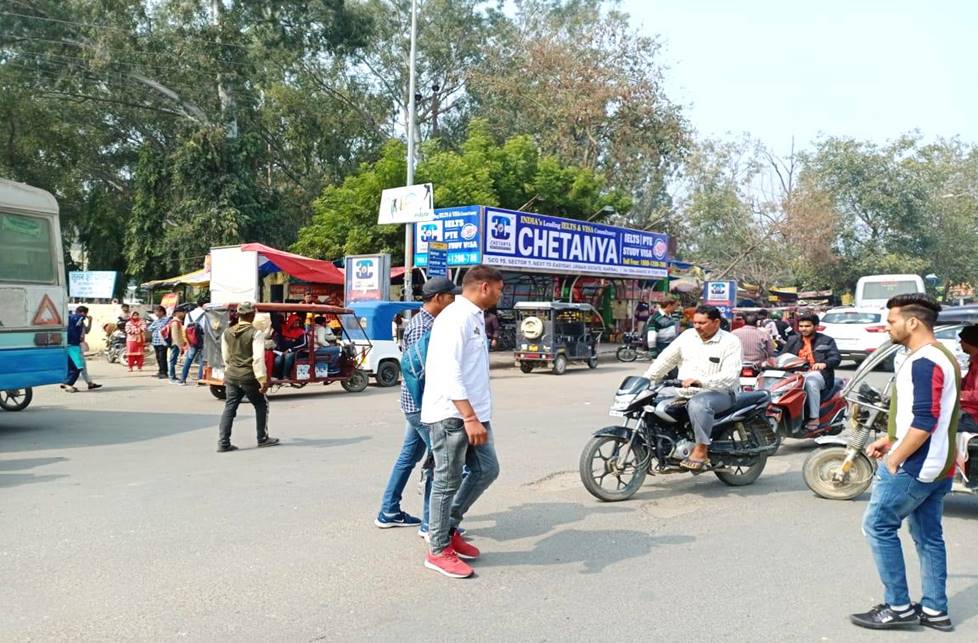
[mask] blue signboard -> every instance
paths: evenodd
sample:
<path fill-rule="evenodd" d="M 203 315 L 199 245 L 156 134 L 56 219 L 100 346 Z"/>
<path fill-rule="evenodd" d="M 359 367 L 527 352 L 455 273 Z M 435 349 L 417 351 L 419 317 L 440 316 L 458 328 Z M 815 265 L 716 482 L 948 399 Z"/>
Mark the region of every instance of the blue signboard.
<path fill-rule="evenodd" d="M 428 244 L 428 259 L 427 274 L 428 278 L 440 276 L 447 277 L 448 273 L 448 266 L 447 262 L 448 256 L 448 243 L 439 241 L 430 241 Z"/>
<path fill-rule="evenodd" d="M 448 244 L 446 263 L 448 267 L 472 266 L 481 263 L 480 206 L 463 206 L 463 207 L 439 209 L 435 210 L 435 220 L 415 223 L 415 245 L 414 266 L 427 267 L 429 262 L 429 241 L 440 241 Z"/>
<path fill-rule="evenodd" d="M 703 304 L 718 307 L 723 315 L 728 320 L 733 320 L 733 309 L 736 305 L 737 285 L 735 281 L 709 281 L 704 284 Z"/>
<path fill-rule="evenodd" d="M 646 279 L 661 279 L 667 277 L 669 239 L 667 235 L 576 220 L 486 207 L 485 212 L 485 226 L 483 258 L 484 263 L 511 269 L 544 272 L 579 274 Z"/>

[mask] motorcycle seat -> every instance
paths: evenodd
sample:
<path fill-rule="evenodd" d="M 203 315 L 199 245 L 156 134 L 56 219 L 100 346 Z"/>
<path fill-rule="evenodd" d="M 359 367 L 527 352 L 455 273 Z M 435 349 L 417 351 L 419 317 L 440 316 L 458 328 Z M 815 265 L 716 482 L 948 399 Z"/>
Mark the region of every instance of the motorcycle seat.
<path fill-rule="evenodd" d="M 716 414 L 716 418 L 721 418 L 741 409 L 760 404 L 767 404 L 770 400 L 770 394 L 766 391 L 753 391 L 737 393 L 735 403 L 732 408 Z"/>

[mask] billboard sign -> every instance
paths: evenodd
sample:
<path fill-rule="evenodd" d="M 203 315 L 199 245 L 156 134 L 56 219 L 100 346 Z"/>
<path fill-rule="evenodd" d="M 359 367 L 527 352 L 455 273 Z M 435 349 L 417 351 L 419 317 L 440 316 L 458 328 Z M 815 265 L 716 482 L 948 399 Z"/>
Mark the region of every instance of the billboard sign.
<path fill-rule="evenodd" d="M 481 260 L 481 236 L 480 232 L 481 218 L 481 206 L 465 206 L 454 208 L 437 209 L 434 219 L 415 225 L 415 246 L 414 265 L 423 268 L 428 266 L 429 243 L 433 241 L 448 243 L 446 262 L 448 268 L 478 265 Z"/>
<path fill-rule="evenodd" d="M 537 214 L 486 207 L 485 213 L 483 262 L 507 269 L 645 279 L 662 279 L 668 275 L 668 261 L 669 237 L 663 234 Z"/>
<path fill-rule="evenodd" d="M 430 278 L 438 276 L 447 277 L 448 273 L 447 259 L 448 253 L 448 243 L 441 241 L 430 241 L 428 244 L 428 255 L 427 276 Z"/>
<path fill-rule="evenodd" d="M 389 299 L 390 291 L 390 254 L 375 254 L 373 255 L 363 255 L 347 256 L 345 260 L 345 296 L 344 301 L 346 305 L 360 301 L 385 300 Z"/>
<path fill-rule="evenodd" d="M 378 217 L 378 224 L 403 224 L 429 220 L 434 217 L 433 198 L 433 184 L 428 183 L 415 185 L 383 190 Z"/>
<path fill-rule="evenodd" d="M 113 297 L 117 275 L 117 271 L 70 271 L 69 275 L 69 296 L 76 299 L 109 299 Z"/>
<path fill-rule="evenodd" d="M 719 308 L 724 317 L 729 320 L 733 320 L 733 309 L 736 305 L 737 289 L 737 283 L 734 281 L 708 281 L 704 285 L 703 301 L 705 305 L 714 306 Z"/>

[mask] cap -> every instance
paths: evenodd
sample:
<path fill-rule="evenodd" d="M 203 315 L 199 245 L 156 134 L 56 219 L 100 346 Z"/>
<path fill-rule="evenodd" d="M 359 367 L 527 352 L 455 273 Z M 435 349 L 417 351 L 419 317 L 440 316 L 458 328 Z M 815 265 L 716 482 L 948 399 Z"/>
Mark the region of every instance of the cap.
<path fill-rule="evenodd" d="M 963 341 L 973 346 L 978 346 L 978 325 L 969 325 L 962 329 L 959 334 L 959 338 Z"/>
<path fill-rule="evenodd" d="M 422 294 L 423 298 L 431 298 L 437 295 L 446 293 L 457 294 L 461 293 L 461 288 L 457 287 L 452 281 L 445 277 L 440 276 L 431 278 L 424 283 L 422 290 Z"/>
<path fill-rule="evenodd" d="M 244 314 L 250 314 L 255 312 L 256 308 L 254 303 L 246 300 L 239 303 L 237 307 L 237 312 L 239 315 Z"/>

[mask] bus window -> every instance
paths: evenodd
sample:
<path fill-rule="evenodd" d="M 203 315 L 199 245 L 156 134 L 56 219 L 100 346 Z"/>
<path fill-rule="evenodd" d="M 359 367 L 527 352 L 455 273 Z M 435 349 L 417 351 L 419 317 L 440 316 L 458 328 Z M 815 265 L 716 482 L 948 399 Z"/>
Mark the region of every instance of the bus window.
<path fill-rule="evenodd" d="M 44 218 L 5 213 L 0 213 L 0 282 L 26 282 L 52 284 L 57 283 L 52 252 L 52 241 L 50 221 Z"/>

